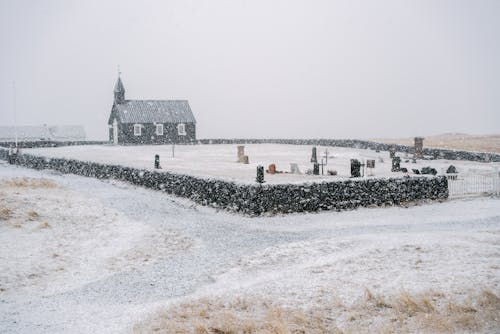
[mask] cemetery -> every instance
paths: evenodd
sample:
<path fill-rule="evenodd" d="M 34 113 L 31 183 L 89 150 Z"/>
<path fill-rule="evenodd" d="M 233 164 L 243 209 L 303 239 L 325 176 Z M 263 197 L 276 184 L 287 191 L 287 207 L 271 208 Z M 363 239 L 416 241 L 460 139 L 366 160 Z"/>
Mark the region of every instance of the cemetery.
<path fill-rule="evenodd" d="M 346 180 L 353 178 L 388 178 L 434 174 L 426 170 L 431 167 L 440 175 L 444 175 L 451 164 L 459 171 L 466 171 L 471 168 L 488 170 L 500 166 L 498 162 L 481 163 L 472 161 L 437 159 L 422 155 L 418 159 L 411 153 L 339 147 L 304 145 L 270 144 L 207 144 L 205 145 L 161 145 L 127 146 L 99 145 L 66 146 L 51 148 L 41 148 L 23 149 L 24 153 L 51 158 L 64 158 L 97 163 L 117 165 L 147 170 L 154 170 L 205 178 L 217 179 L 246 184 L 256 183 L 256 171 L 258 166 L 264 167 L 264 180 L 266 184 L 303 183 Z M 156 163 L 162 168 L 155 168 L 155 156 L 158 160 Z"/>
<path fill-rule="evenodd" d="M 443 200 L 456 194 L 467 195 L 486 193 L 498 193 L 500 186 L 498 174 L 500 163 L 491 161 L 477 161 L 447 160 L 426 155 L 422 146 L 423 138 L 416 138 L 413 153 L 397 151 L 397 146 L 391 144 L 388 151 L 367 148 L 271 143 L 252 143 L 180 145 L 140 145 L 120 146 L 107 144 L 97 145 L 73 145 L 54 147 L 23 148 L 21 153 L 8 152 L 4 149 L 0 150 L 0 157 L 12 164 L 17 164 L 37 169 L 53 169 L 61 172 L 106 179 L 116 179 L 186 198 L 200 204 L 251 215 L 352 209 L 362 206 L 397 205 L 425 200 Z M 472 169 L 476 178 L 461 178 L 456 175 L 467 175 Z M 477 178 L 478 170 L 487 174 Z"/>

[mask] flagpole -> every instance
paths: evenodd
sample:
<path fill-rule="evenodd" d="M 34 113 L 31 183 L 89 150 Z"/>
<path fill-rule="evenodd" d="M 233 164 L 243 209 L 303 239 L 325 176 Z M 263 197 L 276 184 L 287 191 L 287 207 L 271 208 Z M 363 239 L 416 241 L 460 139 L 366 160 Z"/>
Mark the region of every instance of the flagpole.
<path fill-rule="evenodd" d="M 17 120 L 17 113 L 16 106 L 17 108 L 16 97 L 16 87 L 15 82 L 14 80 L 12 84 L 13 86 L 13 112 L 14 120 L 15 138 L 15 144 L 16 150 L 18 147 L 18 139 Z"/>

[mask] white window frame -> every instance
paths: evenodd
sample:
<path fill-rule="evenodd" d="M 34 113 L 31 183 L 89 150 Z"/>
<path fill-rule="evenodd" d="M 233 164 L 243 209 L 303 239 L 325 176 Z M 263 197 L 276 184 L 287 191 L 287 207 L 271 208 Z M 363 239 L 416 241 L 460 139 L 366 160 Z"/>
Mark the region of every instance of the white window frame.
<path fill-rule="evenodd" d="M 156 135 L 161 136 L 165 135 L 164 134 L 164 128 L 163 124 L 156 124 Z"/>
<path fill-rule="evenodd" d="M 185 136 L 186 134 L 185 124 L 183 123 L 181 123 L 177 125 L 178 135 L 180 135 Z"/>
<path fill-rule="evenodd" d="M 142 134 L 142 125 L 140 124 L 134 124 L 134 136 L 141 136 Z"/>

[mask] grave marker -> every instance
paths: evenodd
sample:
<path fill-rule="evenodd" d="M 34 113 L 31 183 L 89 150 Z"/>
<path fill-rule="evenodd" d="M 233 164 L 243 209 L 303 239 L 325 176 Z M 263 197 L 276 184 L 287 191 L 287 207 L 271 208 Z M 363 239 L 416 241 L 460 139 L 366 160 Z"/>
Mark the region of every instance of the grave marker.
<path fill-rule="evenodd" d="M 243 162 L 244 157 L 245 155 L 244 150 L 245 146 L 244 145 L 241 145 L 237 146 L 237 156 L 238 162 Z"/>
<path fill-rule="evenodd" d="M 290 163 L 290 173 L 293 174 L 300 174 L 298 175 L 302 174 L 301 171 L 300 171 L 297 163 Z"/>
<path fill-rule="evenodd" d="M 423 142 L 424 138 L 422 137 L 415 137 L 414 140 L 414 147 L 415 151 L 414 158 L 418 159 L 422 159 L 423 157 Z"/>
<path fill-rule="evenodd" d="M 313 147 L 312 150 L 311 162 L 313 163 L 317 163 L 317 148 L 315 147 Z"/>
<path fill-rule="evenodd" d="M 257 169 L 256 182 L 261 184 L 265 182 L 264 179 L 264 167 L 262 166 L 257 166 Z"/>
<path fill-rule="evenodd" d="M 351 177 L 361 177 L 360 169 L 361 167 L 361 163 L 356 159 L 351 159 Z"/>
<path fill-rule="evenodd" d="M 394 157 L 392 160 L 392 166 L 391 171 L 394 172 L 399 172 L 401 169 L 400 165 L 401 161 L 401 158 L 399 157 Z"/>
<path fill-rule="evenodd" d="M 155 156 L 154 167 L 156 169 L 161 169 L 160 162 L 160 157 L 157 153 Z"/>

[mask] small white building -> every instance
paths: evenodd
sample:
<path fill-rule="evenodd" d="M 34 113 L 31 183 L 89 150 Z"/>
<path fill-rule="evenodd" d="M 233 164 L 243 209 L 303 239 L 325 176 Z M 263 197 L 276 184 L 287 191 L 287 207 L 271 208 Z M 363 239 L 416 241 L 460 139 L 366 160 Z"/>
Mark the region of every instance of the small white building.
<path fill-rule="evenodd" d="M 40 126 L 20 126 L 16 127 L 12 126 L 0 126 L 0 141 L 5 142 L 15 141 L 17 136 L 17 141 L 84 141 L 86 138 L 86 134 L 83 126 L 74 125 L 64 126 L 54 126 L 42 125 Z"/>

